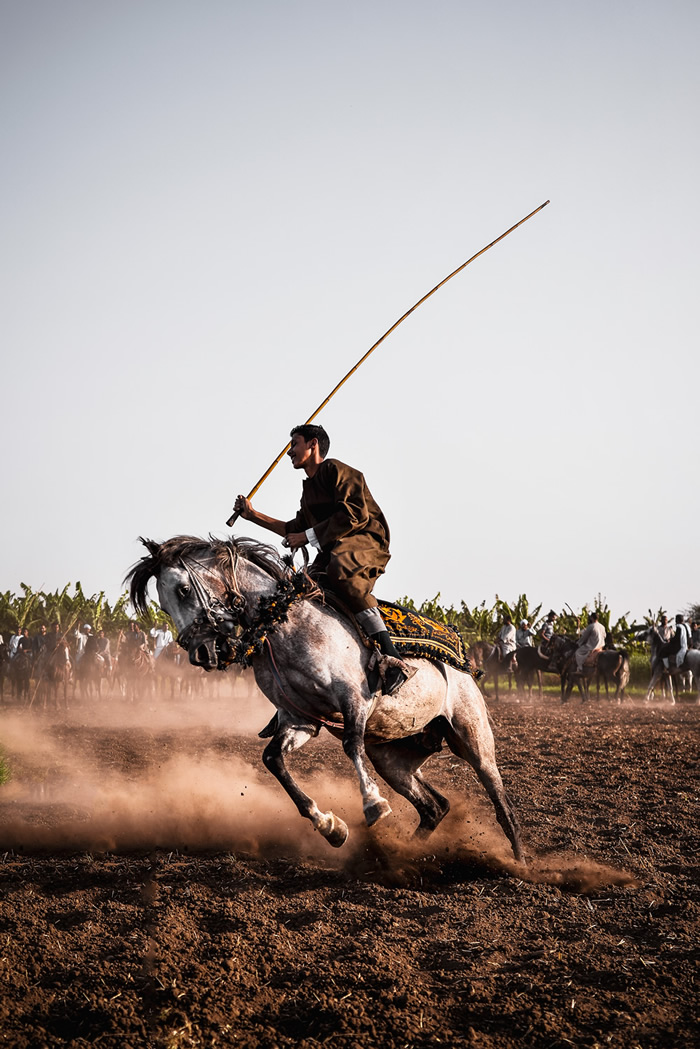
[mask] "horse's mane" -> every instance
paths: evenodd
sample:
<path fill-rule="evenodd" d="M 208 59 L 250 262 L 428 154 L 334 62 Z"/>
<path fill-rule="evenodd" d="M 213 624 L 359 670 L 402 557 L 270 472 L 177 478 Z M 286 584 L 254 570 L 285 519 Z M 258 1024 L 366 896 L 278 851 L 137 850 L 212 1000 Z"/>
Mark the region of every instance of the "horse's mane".
<path fill-rule="evenodd" d="M 127 574 L 124 581 L 129 587 L 130 600 L 138 612 L 145 613 L 148 608 L 148 583 L 162 568 L 175 566 L 182 560 L 192 559 L 213 558 L 214 565 L 231 584 L 231 567 L 239 557 L 245 559 L 279 582 L 289 575 L 290 568 L 272 546 L 244 537 L 221 540 L 210 535 L 209 540 L 191 536 L 177 536 L 160 543 L 140 537 L 149 553 L 134 564 Z"/>

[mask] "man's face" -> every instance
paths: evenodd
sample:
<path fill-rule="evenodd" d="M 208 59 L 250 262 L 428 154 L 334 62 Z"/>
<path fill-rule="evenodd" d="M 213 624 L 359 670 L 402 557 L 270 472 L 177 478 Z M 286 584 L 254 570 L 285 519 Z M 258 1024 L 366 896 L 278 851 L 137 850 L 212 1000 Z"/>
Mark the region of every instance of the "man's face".
<path fill-rule="evenodd" d="M 307 443 L 300 434 L 294 434 L 291 439 L 289 452 L 287 453 L 292 463 L 294 469 L 302 469 L 313 457 L 314 449 L 318 441 L 314 438 Z"/>

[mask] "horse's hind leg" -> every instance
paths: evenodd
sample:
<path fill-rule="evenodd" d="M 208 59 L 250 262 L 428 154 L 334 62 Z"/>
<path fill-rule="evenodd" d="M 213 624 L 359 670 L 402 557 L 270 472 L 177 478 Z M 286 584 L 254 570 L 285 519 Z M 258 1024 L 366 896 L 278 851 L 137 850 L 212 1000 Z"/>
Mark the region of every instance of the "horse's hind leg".
<path fill-rule="evenodd" d="M 520 862 L 525 861 L 521 844 L 519 825 L 510 801 L 506 793 L 496 761 L 494 741 L 485 707 L 482 712 L 477 709 L 458 709 L 453 711 L 446 730 L 445 739 L 452 752 L 470 764 L 493 804 L 497 819 L 511 845 L 515 859 Z"/>
<path fill-rule="evenodd" d="M 331 811 L 323 813 L 314 800 L 307 796 L 299 787 L 287 769 L 285 763 L 285 755 L 298 749 L 319 733 L 316 726 L 295 724 L 291 725 L 284 725 L 284 715 L 280 714 L 281 725 L 263 752 L 263 761 L 266 767 L 282 785 L 303 817 L 309 819 L 314 827 L 334 847 L 342 847 L 348 836 L 348 826 Z"/>
<path fill-rule="evenodd" d="M 420 817 L 420 822 L 415 834 L 427 834 L 433 831 L 447 814 L 450 808 L 449 803 L 437 790 L 425 781 L 419 771 L 420 767 L 435 750 L 440 748 L 425 743 L 421 738 L 416 736 L 379 745 L 366 744 L 367 754 L 378 773 L 396 792 L 407 799 L 416 809 Z"/>

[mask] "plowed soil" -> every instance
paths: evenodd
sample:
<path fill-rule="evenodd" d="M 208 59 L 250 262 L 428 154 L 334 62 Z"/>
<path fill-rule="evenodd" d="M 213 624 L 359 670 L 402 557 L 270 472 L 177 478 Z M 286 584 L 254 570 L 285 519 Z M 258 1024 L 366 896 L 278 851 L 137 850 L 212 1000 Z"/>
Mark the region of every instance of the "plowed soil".
<path fill-rule="evenodd" d="M 427 842 L 411 838 L 418 817 L 405 802 L 387 790 L 394 812 L 372 830 L 364 829 L 354 773 L 338 742 L 323 734 L 290 760 L 291 768 L 322 808 L 332 807 L 351 826 L 348 844 L 335 851 L 304 822 L 259 760 L 264 744 L 255 734 L 273 712 L 255 693 L 124 704 L 117 698 L 92 699 L 53 715 L 7 707 L 0 713 L 0 744 L 13 775 L 0 791 L 0 1045 L 19 1047 L 186 1047 L 329 1046 L 634 1047 L 698 1045 L 694 983 L 700 914 L 698 796 L 698 705 L 626 703 L 489 700 L 502 774 L 521 821 L 530 863 L 516 866 L 472 770 L 444 750 L 428 763 L 429 777 L 453 802 L 448 818 Z"/>

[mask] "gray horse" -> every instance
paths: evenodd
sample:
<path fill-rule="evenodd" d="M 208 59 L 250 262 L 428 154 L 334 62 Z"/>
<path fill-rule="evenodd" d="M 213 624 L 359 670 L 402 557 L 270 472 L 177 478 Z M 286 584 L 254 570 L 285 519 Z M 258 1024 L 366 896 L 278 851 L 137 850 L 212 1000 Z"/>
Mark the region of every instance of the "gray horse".
<path fill-rule="evenodd" d="M 146 607 L 149 580 L 155 578 L 161 607 L 169 614 L 177 627 L 179 643 L 188 650 L 190 662 L 207 670 L 224 669 L 234 661 L 251 665 L 259 688 L 277 709 L 277 715 L 261 735 L 273 735 L 263 754 L 264 764 L 283 786 L 301 814 L 336 848 L 344 844 L 349 833 L 346 824 L 332 812 L 324 812 L 300 789 L 285 765 L 285 756 L 301 747 L 324 727 L 342 741 L 344 751 L 354 765 L 359 782 L 365 820 L 369 826 L 392 812 L 369 771 L 366 758 L 393 789 L 412 803 L 421 818 L 416 833 L 426 834 L 434 830 L 449 811 L 449 802 L 422 777 L 421 766 L 445 741 L 454 754 L 470 763 L 493 804 L 496 815 L 517 860 L 523 861 L 518 824 L 499 772 L 489 718 L 481 692 L 471 676 L 435 660 L 411 659 L 418 671 L 395 696 L 385 696 L 370 684 L 375 655 L 349 620 L 323 601 L 288 596 L 302 573 L 294 573 L 273 548 L 241 537 L 225 541 L 176 537 L 161 544 L 143 540 L 149 552 L 129 573 L 131 600 L 138 609 Z"/>
<path fill-rule="evenodd" d="M 656 686 L 668 676 L 670 691 L 670 703 L 674 705 L 675 701 L 673 685 L 674 678 L 682 679 L 685 674 L 691 673 L 698 693 L 698 701 L 700 701 L 700 650 L 691 649 L 687 651 L 683 664 L 679 668 L 676 664 L 674 654 L 668 659 L 669 667 L 665 666 L 661 653 L 661 649 L 664 642 L 655 626 L 650 626 L 641 632 L 637 633 L 637 640 L 645 641 L 650 645 L 651 655 L 651 677 L 645 698 L 646 701 L 653 700 Z"/>

